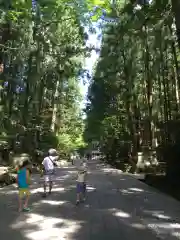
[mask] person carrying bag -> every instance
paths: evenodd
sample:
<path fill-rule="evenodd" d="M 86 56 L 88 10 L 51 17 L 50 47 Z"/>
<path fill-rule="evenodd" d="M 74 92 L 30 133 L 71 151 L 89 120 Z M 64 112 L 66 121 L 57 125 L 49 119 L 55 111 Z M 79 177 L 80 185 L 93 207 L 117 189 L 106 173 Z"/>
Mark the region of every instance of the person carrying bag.
<path fill-rule="evenodd" d="M 57 165 L 55 161 L 56 159 L 57 161 L 57 151 L 54 149 L 50 149 L 48 152 L 48 156 L 44 158 L 43 162 L 42 163 L 43 167 L 44 185 L 44 192 L 43 196 L 46 197 L 46 190 L 48 184 L 49 186 L 49 193 L 50 195 L 52 190 L 53 184 L 53 178 L 55 174 L 55 168 Z"/>

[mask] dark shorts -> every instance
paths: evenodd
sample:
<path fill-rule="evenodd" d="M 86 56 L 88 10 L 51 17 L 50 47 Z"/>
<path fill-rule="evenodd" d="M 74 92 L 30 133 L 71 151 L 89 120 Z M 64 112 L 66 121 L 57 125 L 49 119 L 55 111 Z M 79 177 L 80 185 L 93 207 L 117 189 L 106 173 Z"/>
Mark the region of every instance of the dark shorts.
<path fill-rule="evenodd" d="M 86 191 L 86 183 L 77 183 L 77 193 L 85 193 Z"/>

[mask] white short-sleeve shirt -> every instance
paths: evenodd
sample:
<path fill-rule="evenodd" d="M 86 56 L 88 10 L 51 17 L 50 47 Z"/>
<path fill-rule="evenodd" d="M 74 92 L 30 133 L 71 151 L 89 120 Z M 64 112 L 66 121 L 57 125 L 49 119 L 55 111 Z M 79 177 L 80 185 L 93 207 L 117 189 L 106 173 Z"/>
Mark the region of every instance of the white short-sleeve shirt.
<path fill-rule="evenodd" d="M 49 157 L 45 157 L 42 163 L 46 171 L 53 170 L 54 170 L 54 164 L 53 163 L 56 158 L 57 157 L 51 156 L 47 156 Z"/>

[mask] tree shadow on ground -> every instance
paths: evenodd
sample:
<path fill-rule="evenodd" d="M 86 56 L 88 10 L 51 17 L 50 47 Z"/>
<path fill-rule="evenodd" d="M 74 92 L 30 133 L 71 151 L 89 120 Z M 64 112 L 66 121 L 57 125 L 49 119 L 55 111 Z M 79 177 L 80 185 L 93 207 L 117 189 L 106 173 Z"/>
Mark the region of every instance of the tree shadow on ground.
<path fill-rule="evenodd" d="M 38 176 L 33 176 L 32 196 L 31 197 L 32 211 L 27 214 L 17 214 L 17 195 L 16 190 L 11 189 L 8 193 L 7 190 L 0 191 L 0 195 L 2 203 L 0 208 L 0 212 L 3 220 L 0 225 L 1 239 L 26 240 L 67 239 L 72 240 L 76 239 L 81 240 L 111 239 L 115 240 L 118 239 L 126 240 L 136 236 L 139 239 L 153 240 L 158 239 L 157 235 L 171 238 L 175 240 L 178 239 L 173 232 L 171 214 L 169 210 L 169 218 L 165 216 L 165 211 L 168 212 L 166 204 L 170 204 L 170 200 L 163 201 L 166 206 L 162 207 L 162 202 L 157 204 L 156 196 L 162 200 L 161 194 L 158 196 L 151 188 L 124 174 L 117 174 L 104 172 L 106 166 L 90 163 L 90 172 L 88 182 L 88 197 L 87 202 L 79 206 L 75 206 L 75 182 L 74 178 L 75 172 L 75 168 L 68 168 L 58 169 L 57 178 L 52 195 L 43 200 L 41 197 L 41 190 Z M 159 232 L 150 227 L 158 223 L 161 226 Z M 176 233 L 178 229 L 177 221 Z"/>

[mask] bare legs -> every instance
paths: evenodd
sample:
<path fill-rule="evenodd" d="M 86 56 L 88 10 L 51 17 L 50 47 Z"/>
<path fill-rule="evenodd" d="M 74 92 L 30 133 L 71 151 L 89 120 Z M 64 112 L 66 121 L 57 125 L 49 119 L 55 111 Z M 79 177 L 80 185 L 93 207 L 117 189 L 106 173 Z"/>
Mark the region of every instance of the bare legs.
<path fill-rule="evenodd" d="M 29 195 L 26 195 L 25 203 L 24 204 L 24 208 L 28 208 L 29 199 Z"/>
<path fill-rule="evenodd" d="M 84 183 L 78 183 L 77 186 L 77 193 L 76 204 L 79 204 L 81 200 L 84 201 L 86 200 L 86 184 Z"/>
<path fill-rule="evenodd" d="M 50 195 L 52 190 L 53 184 L 53 182 L 51 181 L 46 182 L 48 181 L 44 181 L 44 196 L 46 196 L 47 191 L 46 193 L 47 183 L 49 186 L 49 193 Z"/>
<path fill-rule="evenodd" d="M 18 200 L 19 202 L 19 212 L 21 212 L 23 210 L 29 210 L 28 207 L 29 199 L 30 195 L 29 190 L 23 191 L 25 192 L 21 191 L 19 194 Z M 24 207 L 23 204 L 23 197 L 25 194 L 25 198 Z"/>
<path fill-rule="evenodd" d="M 22 210 L 22 200 L 21 196 L 18 197 L 19 205 L 19 212 L 23 211 Z"/>
<path fill-rule="evenodd" d="M 83 186 L 83 201 L 87 200 L 86 199 L 86 183 L 84 183 Z"/>
<path fill-rule="evenodd" d="M 51 180 L 49 183 L 49 193 L 51 194 L 53 183 Z"/>
<path fill-rule="evenodd" d="M 44 196 L 46 196 L 46 181 L 44 181 Z"/>
<path fill-rule="evenodd" d="M 78 204 L 80 201 L 80 193 L 77 193 L 76 203 Z"/>

